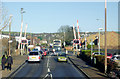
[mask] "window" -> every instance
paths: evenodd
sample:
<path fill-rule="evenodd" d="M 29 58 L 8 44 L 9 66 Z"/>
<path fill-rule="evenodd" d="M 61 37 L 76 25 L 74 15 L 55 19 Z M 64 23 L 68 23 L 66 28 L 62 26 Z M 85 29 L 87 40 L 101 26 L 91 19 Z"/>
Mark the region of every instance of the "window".
<path fill-rule="evenodd" d="M 30 52 L 29 55 L 38 55 L 38 52 Z"/>

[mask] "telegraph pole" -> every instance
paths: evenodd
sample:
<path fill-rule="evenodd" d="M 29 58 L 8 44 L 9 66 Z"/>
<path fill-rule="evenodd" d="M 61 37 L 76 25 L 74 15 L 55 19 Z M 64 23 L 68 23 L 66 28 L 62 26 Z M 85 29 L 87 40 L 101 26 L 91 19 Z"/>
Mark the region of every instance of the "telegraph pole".
<path fill-rule="evenodd" d="M 107 8 L 106 5 L 107 7 L 106 0 L 105 1 L 105 74 L 107 71 L 107 34 L 106 36 L 107 28 L 107 15 L 106 10 Z"/>

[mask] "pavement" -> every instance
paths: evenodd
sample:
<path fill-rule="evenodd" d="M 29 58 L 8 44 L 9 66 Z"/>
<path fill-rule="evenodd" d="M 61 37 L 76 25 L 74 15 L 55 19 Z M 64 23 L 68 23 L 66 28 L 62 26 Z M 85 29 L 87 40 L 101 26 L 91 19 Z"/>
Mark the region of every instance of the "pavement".
<path fill-rule="evenodd" d="M 11 71 L 9 69 L 8 71 L 6 67 L 5 70 L 1 70 L 0 71 L 2 71 L 2 78 L 8 77 L 9 75 L 19 68 L 22 64 L 26 62 L 27 56 L 25 55 L 21 56 L 20 55 L 16 56 L 13 56 L 13 63 Z"/>
<path fill-rule="evenodd" d="M 108 77 L 103 73 L 98 70 L 98 69 L 87 64 L 86 62 L 79 58 L 76 57 L 78 56 L 69 56 L 70 61 L 81 71 L 87 76 L 91 79 L 95 78 L 96 79 L 105 79 Z"/>

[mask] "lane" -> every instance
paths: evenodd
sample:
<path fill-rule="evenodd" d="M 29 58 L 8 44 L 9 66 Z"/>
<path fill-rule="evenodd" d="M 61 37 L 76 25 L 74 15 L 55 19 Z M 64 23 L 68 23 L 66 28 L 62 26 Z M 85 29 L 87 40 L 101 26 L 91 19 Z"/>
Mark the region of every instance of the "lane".
<path fill-rule="evenodd" d="M 28 63 L 26 62 L 25 66 L 15 74 L 14 78 L 20 77 L 21 78 L 29 77 L 33 78 L 37 78 L 44 77 L 47 73 L 47 57 L 46 57 L 39 63 Z"/>
<path fill-rule="evenodd" d="M 60 77 L 65 78 L 63 77 L 68 77 L 71 78 L 69 77 L 74 78 L 84 78 L 86 77 L 71 64 L 73 63 L 67 62 L 68 63 L 64 62 L 57 62 L 57 56 L 51 56 L 50 59 L 50 67 L 51 73 L 53 77 L 53 78 Z"/>

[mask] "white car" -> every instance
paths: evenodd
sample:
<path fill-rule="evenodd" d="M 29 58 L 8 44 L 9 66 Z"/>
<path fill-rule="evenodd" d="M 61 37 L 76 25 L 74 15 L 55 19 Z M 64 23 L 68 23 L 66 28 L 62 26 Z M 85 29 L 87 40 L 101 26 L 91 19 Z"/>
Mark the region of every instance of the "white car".
<path fill-rule="evenodd" d="M 42 55 L 38 52 L 40 51 L 30 51 L 30 53 L 28 55 L 28 62 L 40 62 L 42 57 Z"/>
<path fill-rule="evenodd" d="M 99 55 L 99 52 L 95 52 L 93 53 L 91 54 L 93 55 Z M 100 55 L 104 55 L 105 54 L 100 52 Z"/>

